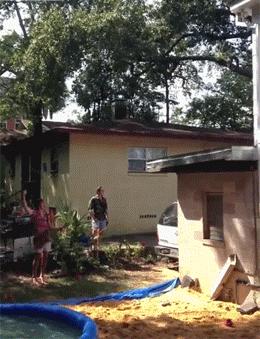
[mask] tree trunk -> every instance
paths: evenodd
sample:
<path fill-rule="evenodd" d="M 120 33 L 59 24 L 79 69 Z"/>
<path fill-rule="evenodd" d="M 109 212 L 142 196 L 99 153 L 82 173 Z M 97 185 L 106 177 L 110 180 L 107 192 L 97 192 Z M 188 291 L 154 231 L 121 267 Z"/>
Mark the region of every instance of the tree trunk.
<path fill-rule="evenodd" d="M 41 198 L 41 165 L 42 143 L 42 103 L 38 102 L 34 107 L 32 111 L 33 119 L 33 140 L 31 148 L 32 153 L 31 154 L 31 186 L 30 184 L 31 195 L 34 205 L 37 200 Z"/>
<path fill-rule="evenodd" d="M 39 102 L 38 103 L 37 102 L 32 110 L 32 114 L 33 130 L 33 135 L 34 137 L 38 137 L 41 136 L 42 132 L 42 104 L 43 103 Z"/>
<path fill-rule="evenodd" d="M 165 95 L 166 111 L 166 123 L 169 124 L 170 120 L 169 104 L 169 86 L 167 76 L 165 76 Z"/>

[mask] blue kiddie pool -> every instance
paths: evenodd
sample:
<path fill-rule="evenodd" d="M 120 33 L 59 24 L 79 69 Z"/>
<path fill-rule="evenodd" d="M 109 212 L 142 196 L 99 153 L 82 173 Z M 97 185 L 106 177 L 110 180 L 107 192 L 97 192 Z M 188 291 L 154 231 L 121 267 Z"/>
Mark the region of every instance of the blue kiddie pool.
<path fill-rule="evenodd" d="M 180 282 L 179 277 L 175 279 L 148 287 L 130 290 L 99 296 L 92 298 L 74 298 L 52 302 L 48 304 L 37 303 L 31 304 L 0 304 L 0 339 L 27 339 L 75 339 L 96 339 L 98 336 L 97 327 L 94 321 L 80 313 L 61 306 L 59 305 L 77 305 L 83 303 L 118 300 L 116 301 L 139 299 L 150 297 L 155 297 L 167 292 L 179 286 Z"/>
<path fill-rule="evenodd" d="M 12 339 L 10 338 L 20 339 L 28 338 L 32 339 L 36 338 L 43 339 L 61 339 L 97 339 L 97 328 L 95 322 L 91 319 L 78 312 L 70 310 L 60 306 L 40 304 L 2 304 L 0 307 L 0 339 Z"/>

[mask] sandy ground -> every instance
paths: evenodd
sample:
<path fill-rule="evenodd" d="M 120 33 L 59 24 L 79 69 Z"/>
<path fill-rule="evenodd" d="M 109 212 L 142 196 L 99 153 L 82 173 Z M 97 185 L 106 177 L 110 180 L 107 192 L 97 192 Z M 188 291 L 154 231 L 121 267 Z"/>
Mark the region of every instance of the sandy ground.
<path fill-rule="evenodd" d="M 182 338 L 260 338 L 260 311 L 252 315 L 241 315 L 236 311 L 237 305 L 231 303 L 210 301 L 208 297 L 200 293 L 184 288 L 179 287 L 174 290 L 158 297 L 139 300 L 115 302 L 101 302 L 93 304 L 84 304 L 70 307 L 89 316 L 97 323 L 100 339 L 105 338 L 115 339 L 120 338 L 142 338 L 140 339 L 153 338 L 159 339 Z M 174 271 L 163 267 L 154 266 L 149 273 L 140 272 L 143 276 L 143 282 L 142 286 L 146 286 L 160 281 L 160 282 L 171 279 L 178 274 Z M 226 326 L 226 319 L 231 319 L 232 323 L 232 327 Z"/>

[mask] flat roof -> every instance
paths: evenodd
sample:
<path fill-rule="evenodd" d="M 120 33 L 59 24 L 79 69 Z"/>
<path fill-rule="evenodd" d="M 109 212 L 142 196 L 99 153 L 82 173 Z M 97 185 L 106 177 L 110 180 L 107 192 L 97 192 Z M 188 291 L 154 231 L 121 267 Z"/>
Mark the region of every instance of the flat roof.
<path fill-rule="evenodd" d="M 101 121 L 85 125 L 48 121 L 44 121 L 43 124 L 50 130 L 62 133 L 94 134 L 103 135 L 137 136 L 156 137 L 162 138 L 191 139 L 207 140 L 229 142 L 236 145 L 253 145 L 253 134 L 248 132 L 225 130 L 214 128 L 206 128 L 174 124 L 158 123 L 160 122 L 143 123 L 129 119 L 121 119 L 123 120 Z"/>
<path fill-rule="evenodd" d="M 197 152 L 175 155 L 147 162 L 147 171 L 155 173 L 166 172 L 173 172 L 177 173 L 186 172 L 209 172 L 232 171 L 246 171 L 255 170 L 257 165 L 257 153 L 255 147 L 249 146 L 231 146 L 233 147 L 218 149 L 201 151 Z"/>
<path fill-rule="evenodd" d="M 126 119 L 124 120 L 102 121 L 83 125 L 63 122 L 43 121 L 43 134 L 37 137 L 25 137 L 25 140 L 13 139 L 1 146 L 19 147 L 25 145 L 35 144 L 37 138 L 37 143 L 38 143 L 61 138 L 67 138 L 71 134 L 102 135 L 106 137 L 113 136 L 144 137 L 178 139 L 195 140 L 216 141 L 226 143 L 232 145 L 245 145 L 249 146 L 253 145 L 253 133 L 246 131 L 237 131 L 225 130 L 214 128 L 206 128 L 173 124 L 168 124 L 156 122 L 148 123 L 143 123 Z"/>

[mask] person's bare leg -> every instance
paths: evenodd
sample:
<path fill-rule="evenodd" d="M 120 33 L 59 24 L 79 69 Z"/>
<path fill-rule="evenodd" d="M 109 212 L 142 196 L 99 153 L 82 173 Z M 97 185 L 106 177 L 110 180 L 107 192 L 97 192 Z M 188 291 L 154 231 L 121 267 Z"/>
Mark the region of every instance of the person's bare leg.
<path fill-rule="evenodd" d="M 39 278 L 41 283 L 45 284 L 47 283 L 45 275 L 47 263 L 48 257 L 48 252 L 44 251 L 43 252 L 43 253 L 41 265 L 40 270 L 40 274 Z"/>
<path fill-rule="evenodd" d="M 95 239 L 94 241 L 95 235 L 95 230 L 93 227 L 91 230 L 91 248 L 90 246 L 92 253 L 94 251 L 95 247 Z"/>
<path fill-rule="evenodd" d="M 98 240 L 99 238 L 98 229 L 94 229 L 92 230 L 93 240 L 93 251 L 95 256 L 99 255 L 98 254 L 98 246 L 99 242 Z"/>
<path fill-rule="evenodd" d="M 100 249 L 100 244 L 103 233 L 103 231 L 104 230 L 100 229 L 98 231 L 98 249 Z"/>
<path fill-rule="evenodd" d="M 38 284 L 37 278 L 37 274 L 39 267 L 41 263 L 42 254 L 40 253 L 36 253 L 33 260 L 32 267 L 32 283 L 34 284 Z"/>
<path fill-rule="evenodd" d="M 97 231 L 97 251 L 99 251 L 100 247 L 100 243 L 102 232 L 99 228 Z"/>

